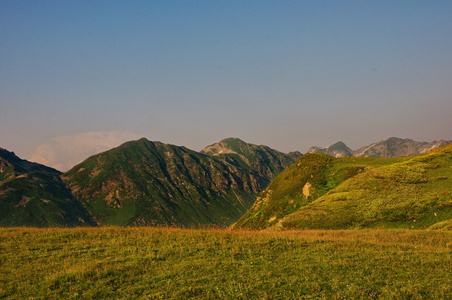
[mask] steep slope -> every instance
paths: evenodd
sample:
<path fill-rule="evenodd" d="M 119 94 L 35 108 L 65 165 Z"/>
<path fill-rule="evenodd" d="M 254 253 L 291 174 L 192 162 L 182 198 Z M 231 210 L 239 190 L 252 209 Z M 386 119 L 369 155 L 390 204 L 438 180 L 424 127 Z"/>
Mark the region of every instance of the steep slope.
<path fill-rule="evenodd" d="M 76 197 L 82 201 L 99 224 L 132 225 L 162 225 L 195 226 L 203 224 L 229 225 L 245 213 L 252 205 L 256 196 L 273 178 L 268 176 L 277 170 L 271 165 L 264 171 L 251 169 L 251 164 L 245 164 L 234 156 L 211 156 L 181 147 L 150 141 L 143 139 L 126 143 L 116 148 L 91 157 L 64 174 L 63 178 Z M 290 159 L 279 167 L 279 171 L 294 162 Z"/>
<path fill-rule="evenodd" d="M 94 223 L 85 209 L 71 194 L 59 177 L 60 172 L 54 169 L 35 163 L 20 159 L 14 153 L 0 148 L 0 208 L 0 226 L 29 226 L 38 227 L 73 226 L 94 225 Z"/>
<path fill-rule="evenodd" d="M 311 147 L 307 153 L 324 153 L 336 157 L 347 157 L 351 156 L 364 157 L 399 157 L 425 153 L 426 152 L 439 147 L 452 143 L 452 141 L 447 141 L 443 140 L 430 142 L 418 142 L 411 139 L 404 139 L 393 137 L 370 145 L 362 147 L 357 150 L 352 150 L 342 142 L 340 142 L 324 148 L 316 147 Z"/>
<path fill-rule="evenodd" d="M 336 158 L 317 153 L 304 155 L 292 166 L 278 176 L 259 197 L 251 209 L 233 227 L 264 228 L 272 227 L 281 229 L 296 228 L 314 228 L 331 229 L 362 227 L 387 227 L 426 228 L 438 222 L 452 218 L 452 144 L 416 156 L 393 158 L 362 158 L 358 157 Z"/>

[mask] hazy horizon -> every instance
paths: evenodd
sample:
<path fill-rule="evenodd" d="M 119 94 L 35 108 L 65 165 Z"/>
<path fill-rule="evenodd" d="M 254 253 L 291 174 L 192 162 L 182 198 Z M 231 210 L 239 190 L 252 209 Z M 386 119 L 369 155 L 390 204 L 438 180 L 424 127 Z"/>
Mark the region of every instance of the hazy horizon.
<path fill-rule="evenodd" d="M 226 137 L 237 137 L 249 143 L 265 145 L 283 152 L 298 151 L 304 153 L 312 146 L 324 147 L 341 140 L 353 149 L 392 137 L 409 138 L 417 141 L 452 140 L 452 2 L 382 1 L 377 2 L 335 1 L 310 2 L 242 1 L 215 2 L 207 1 L 141 1 L 97 3 L 85 2 L 29 2 L 1 1 L 0 9 L 0 146 L 24 158 L 62 168 L 127 141 L 145 137 L 149 140 L 184 146 L 197 151 Z"/>

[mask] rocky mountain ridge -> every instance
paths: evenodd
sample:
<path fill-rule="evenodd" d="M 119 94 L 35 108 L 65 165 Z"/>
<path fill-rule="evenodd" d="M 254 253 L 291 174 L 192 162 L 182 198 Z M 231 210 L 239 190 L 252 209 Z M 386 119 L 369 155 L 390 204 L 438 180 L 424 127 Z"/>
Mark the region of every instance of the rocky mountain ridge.
<path fill-rule="evenodd" d="M 341 141 L 327 147 L 311 147 L 308 151 L 308 153 L 322 153 L 330 155 L 337 158 L 354 156 L 359 157 L 399 157 L 425 153 L 433 149 L 452 143 L 452 141 L 443 140 L 430 142 L 418 142 L 411 139 L 403 139 L 395 137 L 391 137 L 391 138 L 377 142 L 367 146 L 364 146 L 356 150 L 352 150 Z"/>

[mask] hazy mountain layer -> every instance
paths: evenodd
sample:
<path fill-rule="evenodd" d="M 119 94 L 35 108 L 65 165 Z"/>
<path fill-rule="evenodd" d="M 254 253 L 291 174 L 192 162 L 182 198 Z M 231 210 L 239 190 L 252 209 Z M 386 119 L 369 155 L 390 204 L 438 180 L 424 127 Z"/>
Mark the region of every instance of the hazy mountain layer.
<path fill-rule="evenodd" d="M 431 142 L 418 142 L 411 139 L 402 139 L 394 137 L 366 146 L 354 151 L 347 147 L 343 142 L 339 142 L 330 146 L 324 148 L 316 147 L 311 147 L 307 153 L 324 153 L 336 157 L 348 157 L 352 156 L 363 157 L 397 157 L 421 154 L 433 149 L 452 143 L 452 141 L 447 141 L 443 140 Z"/>
<path fill-rule="evenodd" d="M 251 207 L 257 194 L 279 173 L 294 162 L 300 154 L 283 154 L 267 147 L 247 144 L 237 139 L 228 139 L 204 149 L 202 154 L 186 148 L 150 141 L 143 138 L 91 157 L 64 174 L 63 179 L 76 197 L 83 203 L 99 224 L 132 225 L 161 225 L 194 226 L 205 224 L 228 225 L 237 220 Z M 225 153 L 219 153 L 214 150 L 221 146 Z"/>
<path fill-rule="evenodd" d="M 396 158 L 367 158 L 357 157 L 335 158 L 320 153 L 306 154 L 293 165 L 276 177 L 268 187 L 260 194 L 252 208 L 233 226 L 237 228 L 266 228 L 271 227 L 283 229 L 296 228 L 321 228 L 386 227 L 426 228 L 441 221 L 452 219 L 452 144 L 424 153 L 413 156 Z"/>
<path fill-rule="evenodd" d="M 60 172 L 54 169 L 35 163 L 28 162 L 17 157 L 14 153 L 0 148 L 0 226 L 34 226 L 38 227 L 61 226 L 70 226 L 95 225 L 85 208 L 71 194 L 59 177 Z"/>

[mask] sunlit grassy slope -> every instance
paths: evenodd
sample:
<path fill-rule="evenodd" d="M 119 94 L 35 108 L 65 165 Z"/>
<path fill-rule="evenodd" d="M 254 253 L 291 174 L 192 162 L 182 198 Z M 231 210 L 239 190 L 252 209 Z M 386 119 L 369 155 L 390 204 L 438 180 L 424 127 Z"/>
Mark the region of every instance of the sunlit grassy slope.
<path fill-rule="evenodd" d="M 274 226 L 279 229 L 292 228 L 303 228 L 340 229 L 360 227 L 383 227 L 426 228 L 440 221 L 452 219 L 452 145 L 448 145 L 424 154 L 399 158 L 362 158 L 358 157 L 336 158 L 318 153 L 305 155 L 285 171 L 279 175 L 257 199 L 254 205 L 233 227 L 264 228 Z"/>
<path fill-rule="evenodd" d="M 447 231 L 391 230 L 307 231 L 246 231 L 162 229 L 138 227 L 134 228 L 102 227 L 98 228 L 58 229 L 0 229 L 0 298 L 5 299 L 378 299 L 452 299 L 452 233 Z"/>

